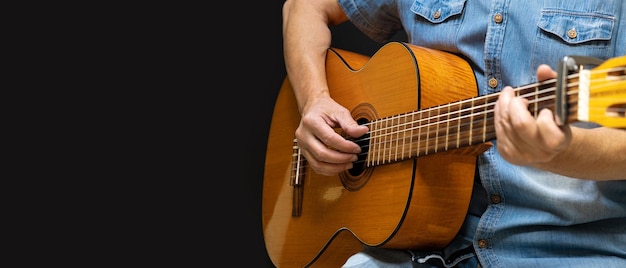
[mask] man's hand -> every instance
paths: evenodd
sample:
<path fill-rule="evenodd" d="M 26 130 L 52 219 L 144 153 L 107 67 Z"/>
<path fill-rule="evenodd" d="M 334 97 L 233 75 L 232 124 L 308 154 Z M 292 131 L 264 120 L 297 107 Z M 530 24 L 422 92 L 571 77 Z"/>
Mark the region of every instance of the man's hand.
<path fill-rule="evenodd" d="M 307 160 L 308 165 L 318 174 L 330 176 L 335 175 L 345 170 L 352 168 L 352 163 L 358 159 L 357 154 L 361 152 L 360 147 L 354 142 L 347 140 L 336 132 L 333 128 L 340 128 L 351 137 L 358 137 L 363 135 L 368 131 L 368 127 L 358 125 L 346 108 L 337 103 L 329 97 L 319 97 L 308 102 L 302 111 L 302 117 L 300 123 L 295 133 L 301 151 Z"/>
<path fill-rule="evenodd" d="M 501 92 L 499 98 L 494 107 L 495 125 L 498 151 L 505 160 L 513 164 L 524 166 L 544 163 L 548 162 L 561 153 L 568 147 L 572 140 L 571 130 L 569 126 L 558 126 L 555 121 L 552 111 L 546 109 L 542 110 L 536 118 L 528 111 L 528 100 L 521 97 L 516 97 L 513 88 L 507 86 Z M 548 65 L 542 65 L 538 67 L 537 74 L 538 80 L 541 81 L 556 77 L 556 73 Z"/>

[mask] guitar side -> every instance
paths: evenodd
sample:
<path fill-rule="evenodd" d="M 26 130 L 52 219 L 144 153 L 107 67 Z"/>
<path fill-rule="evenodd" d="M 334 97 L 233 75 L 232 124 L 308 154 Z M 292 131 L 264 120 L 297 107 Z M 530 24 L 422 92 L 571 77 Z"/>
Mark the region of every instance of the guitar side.
<path fill-rule="evenodd" d="M 262 219 L 266 248 L 273 263 L 279 267 L 303 267 L 308 266 L 339 267 L 351 255 L 359 251 L 363 245 L 391 248 L 438 249 L 449 243 L 461 226 L 469 203 L 473 182 L 476 155 L 488 148 L 487 144 L 478 147 L 424 156 L 373 167 L 366 167 L 357 174 L 346 173 L 330 177 L 318 175 L 307 167 L 305 171 L 300 216 L 292 216 L 294 200 L 291 172 L 293 168 L 294 134 L 300 118 L 289 80 L 285 79 L 275 105 L 267 147 L 263 189 Z M 326 64 L 328 81 L 332 97 L 353 112 L 355 119 L 377 119 L 475 96 L 476 86 L 471 68 L 464 60 L 447 53 L 393 42 L 384 46 L 372 58 L 337 49 L 329 50 Z M 355 180 L 358 186 L 351 190 L 345 186 Z"/>

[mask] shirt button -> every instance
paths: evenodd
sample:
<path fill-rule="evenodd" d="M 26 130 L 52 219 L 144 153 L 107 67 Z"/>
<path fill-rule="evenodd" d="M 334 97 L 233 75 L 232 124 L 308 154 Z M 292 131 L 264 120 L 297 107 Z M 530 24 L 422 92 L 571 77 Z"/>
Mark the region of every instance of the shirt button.
<path fill-rule="evenodd" d="M 501 201 L 501 196 L 496 194 L 490 196 L 490 199 L 493 204 L 499 204 Z"/>
<path fill-rule="evenodd" d="M 497 13 L 494 17 L 494 21 L 498 24 L 499 24 L 503 21 L 503 17 L 502 15 L 498 13 L 498 15 Z"/>
<path fill-rule="evenodd" d="M 489 85 L 491 88 L 495 88 L 498 86 L 498 82 L 497 79 L 493 78 L 492 77 L 489 81 Z"/>
<path fill-rule="evenodd" d="M 441 15 L 441 13 L 439 10 L 433 13 L 433 18 L 435 19 L 439 19 Z"/>
<path fill-rule="evenodd" d="M 487 242 L 485 239 L 480 239 L 478 242 L 478 246 L 481 248 L 486 248 L 488 243 Z"/>
<path fill-rule="evenodd" d="M 574 29 L 570 29 L 567 33 L 568 37 L 572 39 L 576 38 L 577 36 L 577 31 Z"/>

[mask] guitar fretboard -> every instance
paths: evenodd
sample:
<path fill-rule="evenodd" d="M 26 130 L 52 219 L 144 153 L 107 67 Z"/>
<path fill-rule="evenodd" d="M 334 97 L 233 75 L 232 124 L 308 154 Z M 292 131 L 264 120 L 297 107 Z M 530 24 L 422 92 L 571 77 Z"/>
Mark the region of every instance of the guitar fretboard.
<path fill-rule="evenodd" d="M 494 107 L 500 93 L 495 93 L 487 95 L 475 97 L 459 101 L 370 121 L 367 125 L 370 129 L 367 137 L 354 140 L 358 143 L 367 145 L 362 147 L 365 154 L 366 166 L 374 166 L 404 160 L 408 158 L 432 154 L 473 145 L 496 139 L 494 120 Z M 549 109 L 554 112 L 556 105 L 556 78 L 542 82 L 515 88 L 516 95 L 526 98 L 529 102 L 529 111 L 536 117 L 542 109 Z M 567 124 L 579 120 L 578 108 L 580 104 L 584 110 L 594 109 L 585 102 L 579 102 L 579 88 L 589 88 L 589 84 L 594 82 L 597 91 L 601 82 L 586 80 L 583 86 L 579 80 L 579 73 L 568 76 L 567 87 Z M 602 71 L 607 74 L 619 74 L 611 77 L 624 83 L 624 67 Z M 609 108 L 612 113 L 623 118 L 626 104 L 621 104 Z M 606 79 L 601 80 L 610 82 L 609 86 L 614 87 L 610 81 Z M 607 107 L 597 107 L 603 109 Z"/>

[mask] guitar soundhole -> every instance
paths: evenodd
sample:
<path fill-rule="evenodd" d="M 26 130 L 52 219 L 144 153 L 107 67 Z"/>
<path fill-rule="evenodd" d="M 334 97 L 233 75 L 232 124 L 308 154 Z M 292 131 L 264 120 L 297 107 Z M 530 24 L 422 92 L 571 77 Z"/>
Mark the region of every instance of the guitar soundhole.
<path fill-rule="evenodd" d="M 362 151 L 358 156 L 358 160 L 353 163 L 353 168 L 339 174 L 339 176 L 345 188 L 351 191 L 355 191 L 358 190 L 364 186 L 370 178 L 374 168 L 372 167 L 367 167 L 366 163 L 369 146 L 369 132 L 359 138 L 349 138 L 361 147 Z M 357 122 L 361 125 L 369 123 L 372 118 L 376 118 L 374 110 L 372 106 L 368 104 L 361 104 L 360 106 L 356 107 L 352 113 Z"/>
<path fill-rule="evenodd" d="M 358 156 L 358 160 L 354 164 L 352 169 L 348 170 L 349 174 L 353 176 L 357 176 L 361 174 L 366 169 L 365 165 L 368 151 L 369 147 L 369 132 L 362 136 L 353 140 L 361 147 L 362 151 Z M 366 124 L 368 121 L 365 119 L 360 119 L 356 121 L 361 125 Z"/>

